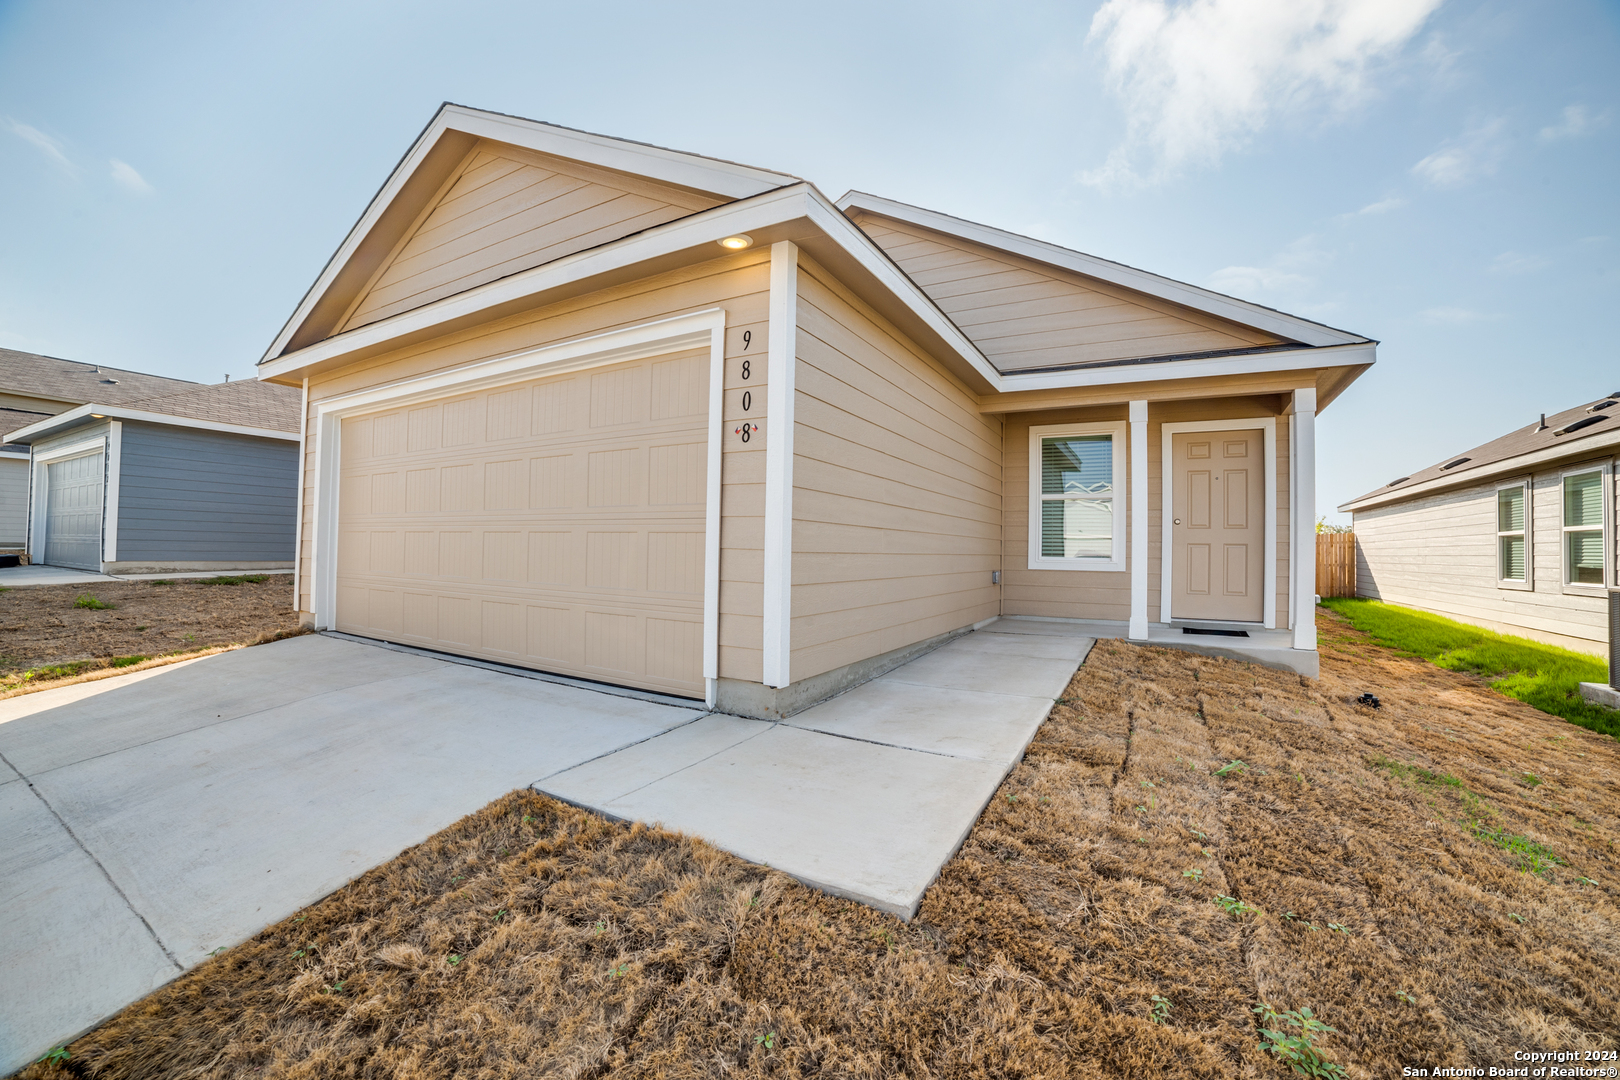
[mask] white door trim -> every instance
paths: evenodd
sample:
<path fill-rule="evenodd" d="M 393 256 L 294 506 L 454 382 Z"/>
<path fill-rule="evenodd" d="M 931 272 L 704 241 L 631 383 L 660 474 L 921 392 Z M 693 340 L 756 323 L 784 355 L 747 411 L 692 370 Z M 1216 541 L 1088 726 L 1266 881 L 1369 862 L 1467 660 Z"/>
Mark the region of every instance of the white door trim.
<path fill-rule="evenodd" d="M 553 344 L 528 349 L 426 375 L 401 380 L 315 402 L 314 443 L 315 492 L 310 517 L 315 544 L 309 574 L 313 620 L 316 629 L 333 629 L 335 620 L 341 421 L 346 418 L 454 393 L 464 393 L 555 374 L 571 372 L 705 346 L 710 349 L 710 378 L 705 533 L 704 634 L 703 663 L 707 702 L 712 706 L 718 663 L 721 426 L 726 312 L 721 308 L 713 308 Z"/>
<path fill-rule="evenodd" d="M 1171 623 L 1173 551 L 1173 479 L 1172 436 L 1177 433 L 1201 431 L 1250 430 L 1258 428 L 1263 431 L 1264 477 L 1264 539 L 1263 619 L 1259 625 L 1272 630 L 1276 622 L 1277 505 L 1276 418 L 1269 416 L 1226 420 L 1162 423 L 1161 584 L 1160 622 Z"/>

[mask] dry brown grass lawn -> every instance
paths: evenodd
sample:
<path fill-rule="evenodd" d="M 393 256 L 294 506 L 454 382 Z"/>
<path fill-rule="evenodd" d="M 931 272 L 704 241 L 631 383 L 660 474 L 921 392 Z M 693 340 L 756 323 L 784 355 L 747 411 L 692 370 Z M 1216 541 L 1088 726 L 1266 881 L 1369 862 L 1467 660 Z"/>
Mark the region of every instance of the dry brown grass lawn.
<path fill-rule="evenodd" d="M 651 828 L 619 826 L 530 793 L 514 793 L 145 999 L 72 1045 L 67 1067 L 34 1066 L 28 1077 L 976 1077 L 1233 1077 L 1289 1075 L 1258 1047 L 1252 1005 L 1309 1006 L 1339 1031 L 1321 1045 L 1353 1078 L 1399 1076 L 1403 1065 L 1508 1065 L 1514 1051 L 1620 1047 L 1620 853 L 1620 745 L 1501 697 L 1467 677 L 1396 657 L 1323 615 L 1323 677 L 1318 683 L 1233 662 L 1102 642 L 910 924 L 814 892 L 692 840 Z M 1491 837 L 1525 836 L 1566 861 L 1535 874 Z M 1261 909 L 1235 918 L 1210 899 L 1219 894 Z M 1172 1003 L 1167 1025 L 1149 1020 L 1153 994 Z M 1352 703 L 1365 690 L 1384 700 L 1377 712 Z"/>

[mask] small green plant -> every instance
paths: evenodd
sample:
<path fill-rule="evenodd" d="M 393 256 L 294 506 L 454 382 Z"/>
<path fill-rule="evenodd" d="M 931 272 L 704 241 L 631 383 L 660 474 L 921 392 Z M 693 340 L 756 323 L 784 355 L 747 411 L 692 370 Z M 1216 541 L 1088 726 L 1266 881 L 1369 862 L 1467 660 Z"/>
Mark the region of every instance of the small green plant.
<path fill-rule="evenodd" d="M 625 976 L 629 970 L 629 964 L 625 963 L 616 966 L 610 970 L 610 978 L 617 978 Z"/>
<path fill-rule="evenodd" d="M 1402 989 L 1397 991 L 1396 996 L 1399 1001 L 1408 1004 L 1416 1004 L 1417 1000 L 1415 996 L 1406 990 Z"/>
<path fill-rule="evenodd" d="M 131 655 L 133 656 L 116 657 L 111 660 L 110 666 L 117 668 L 131 666 L 143 662 L 150 657 L 139 655 Z"/>
<path fill-rule="evenodd" d="M 1337 1031 L 1317 1019 L 1308 1007 L 1279 1013 L 1269 1004 L 1261 1003 L 1251 1010 L 1259 1017 L 1261 1037 L 1259 1050 L 1274 1054 L 1298 1075 L 1335 1080 L 1345 1080 L 1347 1074 L 1341 1065 L 1329 1061 L 1313 1043 L 1317 1036 Z"/>
<path fill-rule="evenodd" d="M 37 1059 L 35 1063 L 49 1063 L 58 1064 L 67 1062 L 71 1056 L 70 1052 L 62 1045 L 55 1046 Z"/>
<path fill-rule="evenodd" d="M 236 576 L 219 576 L 198 580 L 199 584 L 234 586 L 246 583 L 255 584 L 268 580 L 270 576 L 263 574 L 252 574 Z"/>
<path fill-rule="evenodd" d="M 594 929 L 593 936 L 600 936 L 607 930 L 607 924 L 603 921 L 597 921 L 594 925 Z"/>
<path fill-rule="evenodd" d="M 1156 785 L 1150 781 L 1146 780 L 1140 781 L 1140 786 L 1144 788 L 1154 788 Z"/>
<path fill-rule="evenodd" d="M 457 966 L 463 958 L 460 954 L 449 954 L 446 959 L 448 964 L 452 966 Z"/>
<path fill-rule="evenodd" d="M 1259 913 L 1261 909 L 1230 896 L 1216 896 L 1212 900 L 1232 917 L 1239 919 L 1246 915 Z"/>
<path fill-rule="evenodd" d="M 521 824 L 527 824 L 531 823 L 536 819 L 531 815 L 525 814 L 522 818 Z"/>
<path fill-rule="evenodd" d="M 1576 884 L 1584 886 L 1596 886 L 1597 882 L 1591 878 L 1582 876 L 1575 879 Z"/>
<path fill-rule="evenodd" d="M 494 915 L 492 921 L 499 922 L 507 912 L 507 909 L 499 909 Z"/>
<path fill-rule="evenodd" d="M 1347 936 L 1352 936 L 1353 932 L 1346 926 L 1342 924 L 1334 922 L 1330 922 L 1326 924 L 1329 930 L 1343 934 Z"/>
<path fill-rule="evenodd" d="M 195 642 L 196 639 L 195 634 L 189 633 L 185 635 L 183 640 L 189 643 Z"/>
<path fill-rule="evenodd" d="M 1195 882 L 1200 882 L 1204 873 L 1203 868 L 1193 867 L 1183 871 L 1183 877 L 1188 878 Z"/>
<path fill-rule="evenodd" d="M 1532 773 L 1526 772 L 1521 775 L 1521 781 L 1529 788 L 1533 789 L 1542 783 L 1541 779 Z"/>
<path fill-rule="evenodd" d="M 1169 1015 L 1173 1007 L 1169 1000 L 1158 994 L 1153 994 L 1150 999 L 1152 1003 L 1149 1017 L 1151 1022 L 1163 1025 L 1168 1023 Z"/>
<path fill-rule="evenodd" d="M 773 1049 L 777 1036 L 773 1030 L 762 1035 L 755 1035 L 754 1040 L 755 1044 L 763 1046 L 767 1050 Z"/>
<path fill-rule="evenodd" d="M 228 949 L 225 947 L 218 947 L 211 951 L 207 954 L 212 957 L 217 956 Z"/>
<path fill-rule="evenodd" d="M 1525 917 L 1517 913 L 1509 913 L 1507 917 L 1519 924 L 1523 925 L 1526 921 Z"/>
<path fill-rule="evenodd" d="M 88 593 L 78 595 L 72 606 L 79 609 L 98 610 L 105 610 L 114 609 L 116 605 L 104 602 L 93 595 Z"/>
<path fill-rule="evenodd" d="M 313 947 L 302 947 L 293 952 L 291 958 L 295 960 L 301 958 L 306 955 L 308 955 L 314 951 Z"/>
<path fill-rule="evenodd" d="M 1508 834 L 1504 830 L 1487 826 L 1483 822 L 1475 821 L 1470 830 L 1475 836 L 1492 844 L 1517 857 L 1520 871 L 1544 875 L 1548 874 L 1554 866 L 1568 865 L 1567 861 L 1547 847 L 1521 834 Z"/>
<path fill-rule="evenodd" d="M 1281 918 L 1289 921 L 1293 921 L 1298 917 L 1293 911 L 1286 911 L 1281 914 Z"/>
<path fill-rule="evenodd" d="M 347 980 L 341 980 L 328 985 L 325 992 L 332 994 L 341 994 L 344 990 L 345 985 Z"/>
<path fill-rule="evenodd" d="M 1215 777 L 1225 778 L 1235 774 L 1239 775 L 1248 768 L 1247 764 L 1239 760 L 1234 760 L 1214 772 Z"/>
<path fill-rule="evenodd" d="M 138 632 L 143 632 L 148 629 L 149 629 L 149 625 L 139 625 L 134 628 Z"/>

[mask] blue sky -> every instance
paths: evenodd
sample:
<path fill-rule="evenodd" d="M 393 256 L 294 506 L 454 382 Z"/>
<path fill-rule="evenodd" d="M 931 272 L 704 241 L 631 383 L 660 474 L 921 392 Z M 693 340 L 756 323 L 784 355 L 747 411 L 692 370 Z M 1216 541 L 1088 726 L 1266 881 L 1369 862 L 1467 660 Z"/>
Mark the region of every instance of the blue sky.
<path fill-rule="evenodd" d="M 443 99 L 794 172 L 836 197 L 851 186 L 1014 230 L 1365 333 L 1382 341 L 1379 365 L 1325 412 L 1320 423 L 1319 510 L 1551 412 L 1620 389 L 1620 357 L 1608 325 L 1620 307 L 1620 4 L 1577 0 L 1540 4 L 1454 0 L 1111 0 L 1102 4 L 693 4 L 395 3 L 151 4 L 0 1 L 0 346 L 208 381 L 245 376 L 383 179 Z"/>

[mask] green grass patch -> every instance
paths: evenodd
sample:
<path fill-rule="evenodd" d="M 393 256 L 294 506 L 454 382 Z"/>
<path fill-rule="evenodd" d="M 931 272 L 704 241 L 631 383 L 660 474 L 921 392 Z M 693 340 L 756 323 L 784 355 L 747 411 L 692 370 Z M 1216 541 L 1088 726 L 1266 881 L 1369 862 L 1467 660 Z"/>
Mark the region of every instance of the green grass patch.
<path fill-rule="evenodd" d="M 85 660 L 56 665 L 44 666 L 27 670 L 7 677 L 4 681 L 8 686 L 32 681 L 46 681 L 71 677 L 98 666 L 100 661 L 92 660 Z"/>
<path fill-rule="evenodd" d="M 1424 659 L 1446 669 L 1470 672 L 1486 677 L 1493 689 L 1572 723 L 1620 739 L 1620 712 L 1586 702 L 1579 694 L 1579 682 L 1607 682 L 1607 666 L 1601 658 L 1529 640 L 1496 633 L 1431 614 L 1373 600 L 1332 598 L 1321 603 L 1382 644 L 1406 656 Z"/>
<path fill-rule="evenodd" d="M 198 583 L 203 584 L 233 586 L 244 584 L 255 584 L 263 582 L 269 579 L 269 575 L 263 574 L 250 574 L 237 576 L 219 576 L 203 579 L 196 579 Z"/>
<path fill-rule="evenodd" d="M 116 605 L 102 601 L 93 595 L 86 593 L 78 596 L 72 605 L 76 608 L 94 610 L 107 610 L 114 609 Z"/>
<path fill-rule="evenodd" d="M 148 660 L 151 657 L 139 655 L 133 655 L 131 656 L 115 657 L 110 662 L 110 666 L 116 668 L 128 667 Z"/>

